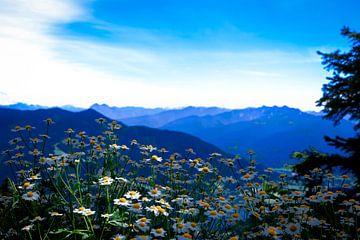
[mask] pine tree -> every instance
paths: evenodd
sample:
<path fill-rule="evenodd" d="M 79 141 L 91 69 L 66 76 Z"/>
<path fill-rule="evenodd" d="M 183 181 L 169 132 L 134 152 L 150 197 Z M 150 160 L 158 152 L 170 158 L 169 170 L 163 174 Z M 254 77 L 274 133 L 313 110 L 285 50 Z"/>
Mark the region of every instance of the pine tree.
<path fill-rule="evenodd" d="M 323 96 L 317 102 L 317 106 L 324 107 L 323 111 L 325 114 L 324 118 L 334 121 L 335 125 L 340 123 L 344 118 L 348 118 L 349 120 L 354 122 L 354 137 L 349 138 L 335 137 L 337 138 L 324 137 L 325 141 L 330 145 L 342 151 L 344 155 L 336 154 L 324 154 L 312 149 L 300 153 L 298 152 L 293 155 L 294 158 L 303 159 L 304 161 L 294 167 L 295 171 L 301 174 L 305 174 L 316 167 L 331 169 L 335 167 L 340 167 L 353 173 L 357 178 L 357 187 L 360 188 L 360 93 L 360 33 L 351 30 L 345 26 L 341 31 L 342 35 L 350 40 L 351 48 L 348 52 L 340 52 L 340 50 L 330 53 L 317 52 L 321 56 L 325 70 L 332 72 L 332 76 L 326 79 L 330 81 L 322 86 Z"/>

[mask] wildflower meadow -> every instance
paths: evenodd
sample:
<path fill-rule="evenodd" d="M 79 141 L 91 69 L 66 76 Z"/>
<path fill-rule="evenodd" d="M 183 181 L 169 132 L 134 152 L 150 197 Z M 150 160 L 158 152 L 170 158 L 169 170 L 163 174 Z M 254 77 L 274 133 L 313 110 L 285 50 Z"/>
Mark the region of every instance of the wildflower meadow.
<path fill-rule="evenodd" d="M 254 152 L 250 151 L 243 156 L 225 157 L 218 153 L 211 154 L 206 158 L 197 157 L 195 150 L 189 148 L 181 155 L 156 146 L 143 145 L 135 140 L 124 144 L 119 142 L 118 130 L 122 126 L 116 122 L 107 122 L 104 118 L 96 119 L 104 133 L 97 136 L 89 136 L 84 132 L 67 129 L 64 133 L 64 141 L 50 153 L 47 143 L 49 130 L 55 122 L 51 119 L 44 120 L 44 133 L 34 136 L 32 126 L 16 126 L 13 130 L 17 137 L 9 141 L 11 148 L 3 151 L 5 164 L 11 169 L 2 187 L 0 201 L 0 239 L 110 239 L 114 240 L 129 239 L 230 239 L 359 239 L 360 227 L 359 223 L 360 209 L 359 196 L 353 191 L 352 180 L 348 175 L 337 174 L 318 168 L 311 171 L 311 175 L 299 176 L 295 180 L 292 171 L 280 172 L 265 166 L 257 166 Z M 323 183 L 309 188 L 307 182 L 321 177 Z"/>

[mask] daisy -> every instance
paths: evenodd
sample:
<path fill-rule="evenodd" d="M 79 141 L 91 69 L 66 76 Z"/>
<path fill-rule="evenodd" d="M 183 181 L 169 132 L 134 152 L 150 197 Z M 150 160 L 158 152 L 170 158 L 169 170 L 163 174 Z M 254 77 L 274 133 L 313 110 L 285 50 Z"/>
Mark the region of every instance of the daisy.
<path fill-rule="evenodd" d="M 124 236 L 120 234 L 116 234 L 115 236 L 110 239 L 113 240 L 125 240 L 126 239 L 125 236 Z"/>
<path fill-rule="evenodd" d="M 180 221 L 175 223 L 174 222 L 173 227 L 174 231 L 178 233 L 183 233 L 188 231 L 188 228 L 186 224 L 185 225 L 183 221 Z"/>
<path fill-rule="evenodd" d="M 198 167 L 198 171 L 205 173 L 209 173 L 213 172 L 213 170 L 206 166 L 205 167 L 199 168 Z"/>
<path fill-rule="evenodd" d="M 227 213 L 233 213 L 234 212 L 234 208 L 229 204 L 225 204 L 222 208 L 224 212 L 225 211 Z"/>
<path fill-rule="evenodd" d="M 142 209 L 142 207 L 141 203 L 134 203 L 130 206 L 129 210 L 135 212 L 140 213 Z"/>
<path fill-rule="evenodd" d="M 64 215 L 57 212 L 53 211 L 54 212 L 50 212 L 48 213 L 52 216 L 60 216 Z"/>
<path fill-rule="evenodd" d="M 30 176 L 32 177 L 27 178 L 28 181 L 35 180 L 40 180 L 41 179 L 40 174 L 39 172 L 38 174 L 34 175 Z"/>
<path fill-rule="evenodd" d="M 30 191 L 22 195 L 22 197 L 24 200 L 31 201 L 38 200 L 40 196 L 39 195 L 39 194 L 35 192 Z"/>
<path fill-rule="evenodd" d="M 101 218 L 102 217 L 106 219 L 108 219 L 112 217 L 113 215 L 114 214 L 110 214 L 106 213 L 107 214 L 101 214 Z"/>
<path fill-rule="evenodd" d="M 156 188 L 153 189 L 147 193 L 152 197 L 156 198 L 160 197 L 161 193 L 161 191 Z"/>
<path fill-rule="evenodd" d="M 109 145 L 110 149 L 116 150 L 120 149 L 120 145 L 119 147 L 118 145 L 114 143 L 115 144 L 111 144 L 110 147 Z"/>
<path fill-rule="evenodd" d="M 116 205 L 125 206 L 129 206 L 130 204 L 130 202 L 125 198 L 120 198 L 118 199 L 114 199 L 114 204 Z"/>
<path fill-rule="evenodd" d="M 145 160 L 148 162 L 149 161 L 154 161 L 161 162 L 163 160 L 162 157 L 158 157 L 157 155 L 152 155 L 151 158 Z"/>
<path fill-rule="evenodd" d="M 280 232 L 278 229 L 272 226 L 268 226 L 270 227 L 265 228 L 263 232 L 263 236 L 264 235 L 269 237 L 278 238 L 278 236 Z"/>
<path fill-rule="evenodd" d="M 139 229 L 144 232 L 148 231 L 150 228 L 151 227 L 147 224 L 150 223 L 150 220 L 145 218 L 143 218 L 136 220 L 136 221 L 134 225 L 138 228 L 136 229 Z"/>
<path fill-rule="evenodd" d="M 33 224 L 29 224 L 31 225 L 28 225 L 22 228 L 21 230 L 25 231 L 29 231 L 33 228 Z"/>
<path fill-rule="evenodd" d="M 187 233 L 182 234 L 184 235 L 179 235 L 178 238 L 178 240 L 185 240 L 192 239 L 193 238 L 191 234 Z"/>
<path fill-rule="evenodd" d="M 126 183 L 130 182 L 126 179 L 121 177 L 115 177 L 116 180 L 121 181 L 125 183 Z"/>
<path fill-rule="evenodd" d="M 163 206 L 161 207 L 164 207 L 168 209 L 172 209 L 171 205 L 163 199 L 159 199 L 161 200 L 155 200 L 155 202 L 159 203 Z"/>
<path fill-rule="evenodd" d="M 285 232 L 286 231 L 289 235 L 293 235 L 292 236 L 300 233 L 301 231 L 300 224 L 298 223 L 289 223 L 290 224 L 287 224 Z"/>
<path fill-rule="evenodd" d="M 233 236 L 228 239 L 230 240 L 239 240 L 239 237 L 237 236 Z"/>
<path fill-rule="evenodd" d="M 32 189 L 33 188 L 35 184 L 31 184 L 31 183 L 27 181 L 22 184 L 24 185 L 17 187 L 20 189 Z"/>
<path fill-rule="evenodd" d="M 213 218 L 218 218 L 219 217 L 219 213 L 215 210 L 210 210 L 205 213 L 208 217 Z"/>
<path fill-rule="evenodd" d="M 123 150 L 129 150 L 129 149 L 126 145 L 122 145 L 119 147 Z"/>
<path fill-rule="evenodd" d="M 249 181 L 253 179 L 254 178 L 253 174 L 250 174 L 248 173 L 246 174 L 240 178 L 245 181 Z"/>
<path fill-rule="evenodd" d="M 98 180 L 99 184 L 99 185 L 104 186 L 111 185 L 114 181 L 114 179 L 110 177 L 106 176 L 103 177 Z"/>
<path fill-rule="evenodd" d="M 140 194 L 139 192 L 135 191 L 129 191 L 123 196 L 129 199 L 139 199 L 141 195 Z"/>
<path fill-rule="evenodd" d="M 82 214 L 84 212 L 90 209 L 86 209 L 85 207 L 81 207 L 74 209 L 74 211 L 72 212 Z"/>
<path fill-rule="evenodd" d="M 86 209 L 86 210 L 82 212 L 83 217 L 84 216 L 88 216 L 96 214 L 95 213 L 95 211 L 93 211 L 90 209 Z"/>
<path fill-rule="evenodd" d="M 166 233 L 166 231 L 162 228 L 156 228 L 158 229 L 153 229 L 151 230 L 151 234 L 152 234 L 156 237 L 164 237 Z"/>
<path fill-rule="evenodd" d="M 152 238 L 148 235 L 137 235 L 137 237 L 136 235 L 134 239 L 137 240 L 149 240 Z"/>
<path fill-rule="evenodd" d="M 33 223 L 35 222 L 38 221 L 43 221 L 47 218 L 43 218 L 39 216 L 37 216 L 33 219 L 29 221 Z"/>

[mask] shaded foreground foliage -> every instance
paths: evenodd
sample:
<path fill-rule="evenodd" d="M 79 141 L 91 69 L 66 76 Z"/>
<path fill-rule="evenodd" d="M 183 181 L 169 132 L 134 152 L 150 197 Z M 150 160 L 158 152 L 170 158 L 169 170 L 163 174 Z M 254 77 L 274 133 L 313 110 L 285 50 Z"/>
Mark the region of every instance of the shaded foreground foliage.
<path fill-rule="evenodd" d="M 253 152 L 249 151 L 247 161 L 239 157 L 225 158 L 218 153 L 210 154 L 208 158 L 197 158 L 193 149 L 188 149 L 184 156 L 148 145 L 142 145 L 135 140 L 125 145 L 118 144 L 118 131 L 121 126 L 115 122 L 106 123 L 104 119 L 96 119 L 103 131 L 99 136 L 87 136 L 85 132 L 75 132 L 71 129 L 66 130 L 66 151 L 58 150 L 50 154 L 44 154 L 48 137 L 47 133 L 37 136 L 32 136 L 32 126 L 17 126 L 13 129 L 20 137 L 10 140 L 14 148 L 4 151 L 5 161 L 14 171 L 14 178 L 9 178 L 1 193 L 0 208 L 0 237 L 4 239 L 211 239 L 314 239 L 359 239 L 359 224 L 360 206 L 357 195 L 348 195 L 348 189 L 352 187 L 349 177 L 345 175 L 337 177 L 330 172 L 324 172 L 320 169 L 314 169 L 297 184 L 286 174 L 275 174 L 270 167 L 263 172 L 257 172 Z M 320 178 L 327 184 L 308 187 L 308 182 Z M 53 123 L 52 119 L 46 119 L 47 130 Z"/>

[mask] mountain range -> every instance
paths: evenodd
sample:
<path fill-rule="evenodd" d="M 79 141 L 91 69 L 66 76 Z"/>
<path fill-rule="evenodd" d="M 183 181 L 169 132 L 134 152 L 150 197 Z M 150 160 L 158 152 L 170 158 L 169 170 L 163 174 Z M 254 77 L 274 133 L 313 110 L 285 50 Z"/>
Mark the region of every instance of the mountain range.
<path fill-rule="evenodd" d="M 157 113 L 149 113 L 143 116 L 132 117 L 128 118 L 119 116 L 116 118 L 129 125 L 139 125 L 183 132 L 196 136 L 206 141 L 219 147 L 225 151 L 234 154 L 238 154 L 243 153 L 250 149 L 255 150 L 258 161 L 263 164 L 280 167 L 285 163 L 296 163 L 289 157 L 293 151 L 303 150 L 307 148 L 312 147 L 320 151 L 334 153 L 334 148 L 328 146 L 323 139 L 324 135 L 332 137 L 338 136 L 347 137 L 354 135 L 353 127 L 353 123 L 345 120 L 338 126 L 335 127 L 331 121 L 323 119 L 324 113 L 320 112 L 304 112 L 297 109 L 285 106 L 281 107 L 274 106 L 270 107 L 263 106 L 258 108 L 232 109 L 228 109 L 213 107 L 188 107 L 180 109 L 166 109 Z M 102 105 L 102 110 L 105 115 L 106 105 Z"/>
<path fill-rule="evenodd" d="M 110 107 L 105 104 L 94 104 L 91 108 L 112 119 L 116 119 L 129 126 L 138 126 L 149 127 L 186 133 L 197 137 L 231 154 L 238 154 L 242 155 L 250 149 L 255 150 L 257 161 L 267 166 L 272 166 L 279 167 L 286 163 L 294 163 L 290 158 L 291 152 L 302 150 L 311 147 L 324 152 L 334 152 L 334 148 L 328 146 L 323 139 L 324 135 L 332 137 L 337 136 L 348 137 L 354 135 L 353 127 L 353 123 L 345 120 L 338 126 L 334 127 L 333 122 L 322 119 L 323 113 L 319 112 L 303 112 L 298 109 L 287 107 L 267 107 L 236 109 L 229 109 L 214 107 L 188 107 L 176 109 L 151 108 L 133 107 Z M 177 144 L 184 140 L 180 138 L 178 139 L 169 139 L 167 144 L 172 144 L 173 141 L 177 140 Z M 140 128 L 144 131 L 149 128 Z"/>
<path fill-rule="evenodd" d="M 293 151 L 313 147 L 319 151 L 328 152 L 334 152 L 334 148 L 328 146 L 322 137 L 326 135 L 332 137 L 337 136 L 348 137 L 354 134 L 352 122 L 347 121 L 343 121 L 340 125 L 335 127 L 331 121 L 325 120 L 320 116 L 317 116 L 303 112 L 297 109 L 286 107 L 261 107 L 259 108 L 249 108 L 238 110 L 234 110 L 211 116 L 192 116 L 175 120 L 161 127 L 163 129 L 179 131 L 189 133 L 217 146 L 226 151 L 235 154 L 252 149 L 256 152 L 258 161 L 264 165 L 281 166 L 285 163 L 293 163 L 289 157 Z"/>

